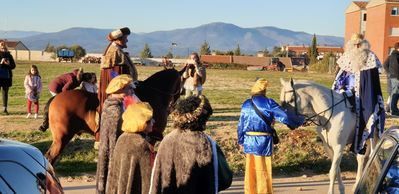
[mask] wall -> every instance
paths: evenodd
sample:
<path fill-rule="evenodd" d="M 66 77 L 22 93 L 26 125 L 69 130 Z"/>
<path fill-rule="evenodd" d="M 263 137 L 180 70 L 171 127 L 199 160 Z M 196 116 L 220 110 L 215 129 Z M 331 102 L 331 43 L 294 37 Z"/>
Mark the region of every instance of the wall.
<path fill-rule="evenodd" d="M 360 33 L 361 15 L 361 10 L 353 12 L 347 13 L 346 12 L 345 30 L 345 43 L 349 40 L 354 33 Z M 367 15 L 367 19 L 368 21 L 370 17 L 368 13 Z M 367 23 L 366 26 L 369 26 Z"/>
<path fill-rule="evenodd" d="M 40 51 L 34 51 L 36 50 L 31 51 L 25 50 L 10 50 L 11 55 L 13 56 L 14 60 L 22 60 L 41 61 L 56 61 L 50 57 L 54 54 Z"/>
<path fill-rule="evenodd" d="M 235 56 L 215 55 L 201 55 L 201 60 L 205 63 L 224 63 L 228 64 L 233 63 L 246 65 L 255 66 L 265 66 L 270 65 L 272 57 L 266 57 L 246 56 Z M 279 59 L 286 67 L 287 68 L 292 68 L 292 63 L 291 58 L 287 57 L 279 57 Z"/>
<path fill-rule="evenodd" d="M 387 37 L 386 26 L 386 4 L 382 4 L 380 5 L 369 7 L 367 7 L 367 24 L 368 28 L 366 30 L 365 38 L 370 42 L 371 50 L 376 54 L 378 58 L 382 61 L 385 59 L 384 51 L 384 47 L 385 37 Z"/>
<path fill-rule="evenodd" d="M 228 64 L 229 63 L 233 63 L 233 58 L 232 56 L 220 55 L 201 55 L 201 61 L 203 61 L 205 63 L 224 63 Z"/>
<path fill-rule="evenodd" d="M 386 38 L 384 42 L 383 50 L 383 52 L 382 56 L 384 57 L 379 59 L 382 61 L 388 57 L 389 53 L 389 49 L 390 47 L 393 48 L 395 43 L 398 42 L 399 42 L 399 36 L 391 36 L 391 29 L 394 28 L 399 28 L 399 16 L 391 16 L 391 13 L 392 7 L 398 7 L 399 9 L 399 3 L 388 3 L 386 7 L 386 23 L 385 28 L 386 34 Z"/>

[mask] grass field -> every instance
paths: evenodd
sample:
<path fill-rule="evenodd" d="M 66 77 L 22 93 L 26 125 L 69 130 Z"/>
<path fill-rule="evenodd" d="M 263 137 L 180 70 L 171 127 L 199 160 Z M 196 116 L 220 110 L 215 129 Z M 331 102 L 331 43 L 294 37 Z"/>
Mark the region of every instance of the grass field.
<path fill-rule="evenodd" d="M 249 97 L 249 91 L 256 78 L 261 77 L 266 78 L 269 82 L 267 95 L 279 102 L 280 86 L 279 78 L 290 79 L 288 78 L 313 80 L 329 87 L 333 80 L 333 75 L 312 73 L 266 72 L 235 70 L 225 70 L 207 69 L 207 80 L 204 86 L 204 93 L 209 99 L 214 109 L 214 113 L 207 125 L 207 132 L 217 140 L 224 151 L 233 170 L 237 173 L 241 173 L 244 168 L 244 155 L 238 150 L 236 142 L 236 128 L 239 117 L 241 103 Z M 26 104 L 24 94 L 23 80 L 31 64 L 37 64 L 43 81 L 43 91 L 40 99 L 41 111 L 50 95 L 47 89 L 48 82 L 60 74 L 71 71 L 75 68 L 83 67 L 86 72 L 94 72 L 99 73 L 99 65 L 88 64 L 35 62 L 18 61 L 14 74 L 13 86 L 10 90 L 9 108 L 10 116 L 0 116 L 0 137 L 22 141 L 33 145 L 45 152 L 51 143 L 51 135 L 49 131 L 43 133 L 37 130 L 41 123 L 42 119 L 26 119 Z M 293 173 L 307 171 L 314 173 L 327 172 L 330 163 L 325 154 L 320 143 L 315 141 L 314 127 L 301 128 L 292 132 L 282 125 L 277 123 L 276 128 L 279 133 L 281 142 L 276 148 L 273 160 L 273 169 L 275 173 Z M 94 172 L 96 168 L 95 158 L 97 153 L 92 148 L 94 138 L 89 135 L 82 135 L 71 142 L 63 153 L 61 159 L 56 165 L 56 171 L 62 175 L 77 175 Z M 138 67 L 139 79 L 143 80 L 155 72 L 161 70 L 161 67 Z M 342 169 L 354 171 L 356 163 L 352 154 L 348 153 L 343 158 Z M 389 118 L 387 126 L 399 123 Z M 386 85 L 385 78 L 381 78 L 384 93 Z M 171 130 L 169 121 L 166 132 Z"/>

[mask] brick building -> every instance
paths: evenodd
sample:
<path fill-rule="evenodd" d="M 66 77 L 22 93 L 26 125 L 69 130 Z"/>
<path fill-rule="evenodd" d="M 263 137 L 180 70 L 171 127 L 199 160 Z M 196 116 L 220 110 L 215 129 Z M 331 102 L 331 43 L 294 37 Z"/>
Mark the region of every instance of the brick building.
<path fill-rule="evenodd" d="M 381 61 L 384 61 L 393 49 L 395 42 L 399 42 L 399 0 L 371 0 L 369 1 L 353 1 L 347 8 L 345 13 L 346 17 L 345 28 L 345 43 L 349 40 L 354 33 L 360 33 L 364 34 L 366 39 L 370 42 L 371 48 L 376 54 Z"/>

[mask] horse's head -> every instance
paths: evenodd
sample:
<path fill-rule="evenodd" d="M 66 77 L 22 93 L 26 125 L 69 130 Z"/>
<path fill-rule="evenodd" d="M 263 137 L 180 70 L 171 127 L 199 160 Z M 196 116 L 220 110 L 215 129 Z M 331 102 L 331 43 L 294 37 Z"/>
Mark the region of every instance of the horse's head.
<path fill-rule="evenodd" d="M 161 140 L 162 138 L 162 133 L 166 126 L 168 114 L 172 111 L 175 103 L 180 96 L 181 84 L 181 73 L 174 69 L 165 69 L 154 74 L 145 80 L 139 83 L 139 84 L 135 90 L 136 94 L 142 101 L 149 102 L 152 107 L 154 111 L 154 115 L 155 123 L 153 128 L 153 132 L 149 135 Z"/>
<path fill-rule="evenodd" d="M 289 111 L 293 111 L 297 114 L 302 114 L 309 111 L 313 112 L 310 105 L 309 106 L 309 101 L 305 99 L 307 95 L 304 91 L 304 84 L 296 84 L 292 78 L 290 81 L 285 81 L 285 80 L 281 78 L 280 80 L 282 87 L 280 95 L 281 106 Z"/>

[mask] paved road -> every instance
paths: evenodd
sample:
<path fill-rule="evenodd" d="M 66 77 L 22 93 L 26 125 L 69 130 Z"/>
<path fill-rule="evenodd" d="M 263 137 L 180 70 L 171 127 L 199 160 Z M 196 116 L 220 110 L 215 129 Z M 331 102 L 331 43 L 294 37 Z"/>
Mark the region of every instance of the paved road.
<path fill-rule="evenodd" d="M 314 194 L 327 193 L 328 185 L 329 183 L 327 177 L 319 177 L 315 178 L 311 177 L 309 178 L 299 177 L 294 177 L 290 178 L 274 178 L 273 183 L 274 193 L 279 194 L 286 194 L 284 193 L 293 194 Z M 90 182 L 79 180 L 74 180 L 68 183 L 67 179 L 61 179 L 62 184 L 64 188 L 65 194 L 78 194 L 82 193 L 87 194 L 95 194 L 95 181 Z M 243 189 L 244 185 L 243 178 L 239 177 L 234 179 L 232 186 L 227 190 L 220 193 L 227 194 L 239 194 L 244 193 Z M 345 193 L 351 193 L 352 186 L 354 182 L 353 178 L 344 181 L 345 187 Z M 337 193 L 338 191 L 337 184 L 335 190 Z"/>

